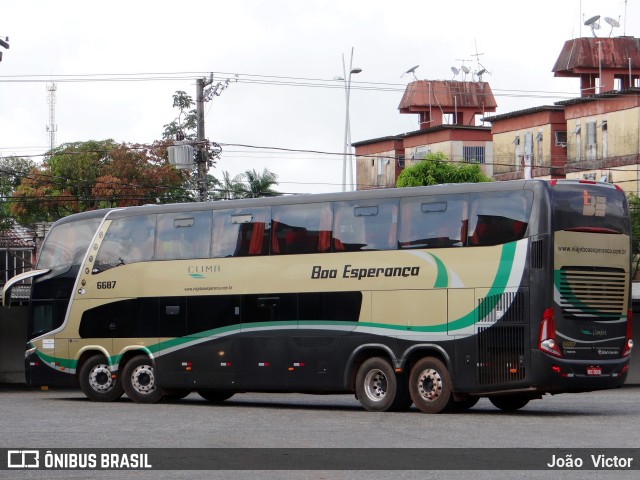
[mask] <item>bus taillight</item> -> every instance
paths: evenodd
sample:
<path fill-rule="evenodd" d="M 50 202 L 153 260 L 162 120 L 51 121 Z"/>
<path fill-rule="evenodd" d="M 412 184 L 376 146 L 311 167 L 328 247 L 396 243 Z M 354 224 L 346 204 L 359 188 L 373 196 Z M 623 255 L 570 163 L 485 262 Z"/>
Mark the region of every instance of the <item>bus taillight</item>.
<path fill-rule="evenodd" d="M 538 348 L 544 352 L 557 357 L 562 357 L 562 354 L 559 349 L 555 336 L 556 336 L 554 316 L 554 312 L 553 308 L 547 308 L 544 312 L 542 321 L 541 321 L 539 333 L 539 339 Z"/>
<path fill-rule="evenodd" d="M 625 343 L 623 348 L 622 355 L 624 357 L 630 355 L 634 343 L 632 339 L 632 312 L 629 308 L 628 314 L 625 339 Z"/>

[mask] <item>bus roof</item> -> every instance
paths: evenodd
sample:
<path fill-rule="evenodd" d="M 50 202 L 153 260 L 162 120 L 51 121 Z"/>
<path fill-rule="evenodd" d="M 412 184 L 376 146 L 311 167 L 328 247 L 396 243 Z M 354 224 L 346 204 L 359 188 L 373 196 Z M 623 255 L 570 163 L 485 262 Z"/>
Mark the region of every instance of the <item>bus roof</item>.
<path fill-rule="evenodd" d="M 292 195 L 232 200 L 223 200 L 211 202 L 184 203 L 176 204 L 153 204 L 115 209 L 108 214 L 109 219 L 139 215 L 161 213 L 243 208 L 342 201 L 351 201 L 381 199 L 443 194 L 454 194 L 497 191 L 534 190 L 548 188 L 549 182 L 542 180 L 513 180 L 515 181 L 446 184 L 415 187 L 374 189 L 349 192 Z"/>

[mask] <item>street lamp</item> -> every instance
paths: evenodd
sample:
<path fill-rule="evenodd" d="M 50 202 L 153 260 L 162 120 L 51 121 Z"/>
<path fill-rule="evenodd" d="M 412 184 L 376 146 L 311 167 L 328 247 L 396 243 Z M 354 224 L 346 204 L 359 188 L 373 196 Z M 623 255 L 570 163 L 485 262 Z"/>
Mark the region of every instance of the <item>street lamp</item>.
<path fill-rule="evenodd" d="M 351 75 L 362 72 L 362 68 L 354 68 L 352 65 L 354 47 L 352 47 L 348 73 L 345 62 L 344 54 L 342 54 L 343 68 L 343 72 L 344 76 L 341 78 L 345 83 L 345 97 L 346 101 L 345 122 L 344 144 L 342 182 L 342 192 L 346 191 L 347 179 L 347 165 L 348 163 L 349 190 L 353 190 L 353 172 L 351 154 L 350 118 L 349 113 L 350 94 L 351 82 Z"/>

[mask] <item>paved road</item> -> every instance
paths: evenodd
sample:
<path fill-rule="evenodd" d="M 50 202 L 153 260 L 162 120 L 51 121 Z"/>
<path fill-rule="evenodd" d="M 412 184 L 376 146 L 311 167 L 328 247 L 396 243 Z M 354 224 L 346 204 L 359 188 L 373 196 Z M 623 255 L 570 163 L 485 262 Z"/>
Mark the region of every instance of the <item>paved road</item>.
<path fill-rule="evenodd" d="M 179 448 L 392 448 L 442 447 L 555 448 L 640 448 L 640 387 L 627 387 L 613 391 L 561 395 L 534 401 L 518 413 L 503 413 L 483 399 L 471 410 L 462 414 L 424 415 L 415 410 L 402 413 L 366 413 L 353 397 L 341 395 L 319 396 L 292 394 L 240 394 L 221 405 L 212 405 L 193 394 L 182 400 L 151 405 L 134 404 L 125 397 L 116 403 L 100 404 L 89 401 L 77 390 L 56 390 L 42 391 L 19 388 L 0 387 L 1 436 L 0 448 L 136 448 L 168 447 Z M 375 472 L 335 472 L 330 471 L 276 472 L 155 472 L 135 472 L 135 478 L 310 478 L 316 479 L 343 478 L 460 478 L 512 478 L 515 472 Z M 131 472 L 0 472 L 0 477 L 10 474 L 10 478 L 88 478 L 123 478 L 131 478 Z M 634 478 L 638 472 L 593 472 L 561 472 L 567 478 Z M 558 472 L 517 472 L 531 478 L 557 478 Z"/>

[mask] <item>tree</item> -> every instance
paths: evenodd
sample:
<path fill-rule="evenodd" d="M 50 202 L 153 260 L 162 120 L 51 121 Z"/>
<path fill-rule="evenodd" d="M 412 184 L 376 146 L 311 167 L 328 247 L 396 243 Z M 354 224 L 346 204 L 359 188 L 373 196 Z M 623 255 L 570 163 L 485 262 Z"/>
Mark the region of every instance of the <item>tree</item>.
<path fill-rule="evenodd" d="M 629 194 L 628 199 L 629 203 L 632 240 L 632 259 L 633 264 L 632 273 L 632 277 L 634 279 L 640 267 L 640 197 L 634 194 Z"/>
<path fill-rule="evenodd" d="M 246 188 L 243 182 L 244 178 L 244 174 L 239 174 L 232 178 L 230 177 L 230 173 L 227 171 L 223 171 L 223 180 L 221 182 L 216 179 L 214 183 L 216 191 L 213 196 L 215 199 L 222 200 L 228 200 L 246 197 Z"/>
<path fill-rule="evenodd" d="M 474 163 L 466 163 L 456 164 L 449 162 L 446 156 L 442 152 L 428 153 L 424 160 L 412 166 L 405 168 L 398 178 L 396 185 L 398 187 L 406 187 L 428 185 L 433 185 L 447 183 L 467 183 L 487 182 L 492 180 L 483 174 L 478 164 Z"/>
<path fill-rule="evenodd" d="M 167 163 L 167 142 L 157 142 L 150 146 L 123 143 L 118 144 L 111 140 L 66 143 L 51 151 L 50 156 L 41 166 L 32 166 L 28 175 L 23 177 L 13 194 L 10 211 L 20 223 L 27 224 L 43 220 L 52 221 L 73 213 L 100 208 L 129 206 L 153 202 L 167 203 L 185 198 L 186 192 L 183 186 L 187 176 Z"/>
<path fill-rule="evenodd" d="M 244 175 L 247 182 L 246 195 L 247 198 L 252 198 L 281 195 L 276 191 L 271 188 L 271 187 L 278 184 L 277 179 L 277 175 L 265 168 L 261 174 L 257 173 L 255 169 L 245 171 Z"/>
<path fill-rule="evenodd" d="M 35 167 L 35 163 L 30 159 L 18 157 L 0 157 L 0 232 L 9 228 L 13 225 L 13 221 L 11 217 L 10 207 L 12 199 L 10 198 L 19 185 L 22 179 L 27 176 L 31 169 Z"/>

